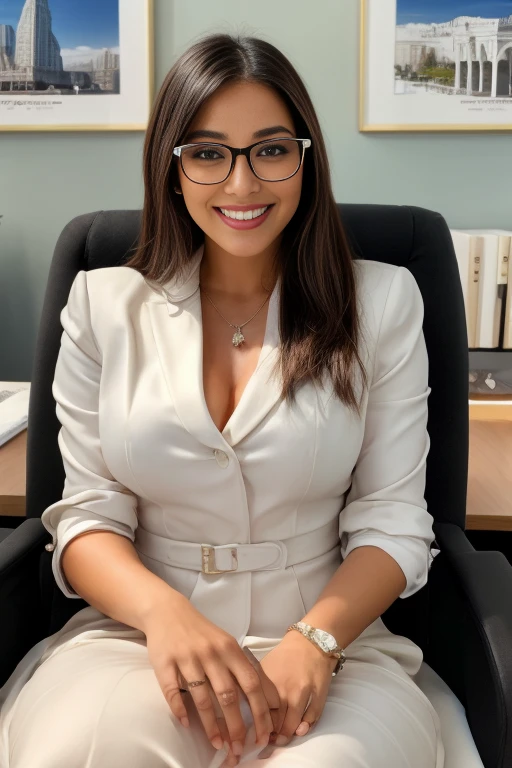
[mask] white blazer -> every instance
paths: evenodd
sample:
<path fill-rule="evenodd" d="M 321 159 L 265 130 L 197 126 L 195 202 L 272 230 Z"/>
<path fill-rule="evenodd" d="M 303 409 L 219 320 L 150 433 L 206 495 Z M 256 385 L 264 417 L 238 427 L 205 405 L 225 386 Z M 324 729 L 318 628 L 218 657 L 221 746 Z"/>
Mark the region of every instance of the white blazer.
<path fill-rule="evenodd" d="M 78 272 L 60 318 L 64 329 L 52 388 L 61 427 L 58 439 L 66 474 L 62 498 L 44 510 L 41 521 L 53 538 L 53 572 L 59 588 L 70 598 L 79 598 L 66 581 L 60 565 L 63 548 L 78 535 L 89 530 L 109 530 L 131 539 L 144 565 L 189 599 L 202 613 L 240 641 L 248 635 L 282 638 L 288 626 L 307 614 L 342 561 L 355 547 L 369 545 L 381 548 L 396 560 L 408 580 L 402 599 L 425 585 L 432 560 L 433 524 L 424 499 L 426 459 L 430 443 L 427 431 L 428 361 L 422 328 L 423 300 L 415 280 L 407 269 L 373 261 L 355 261 L 357 292 L 365 337 L 359 349 L 369 377 L 360 418 L 334 397 L 327 376 L 324 389 L 308 383 L 298 390 L 296 405 L 290 408 L 280 397 L 280 377 L 268 378 L 278 353 L 279 279 L 269 301 L 266 331 L 258 365 L 225 429 L 220 433 L 209 414 L 204 397 L 202 374 L 202 315 L 198 286 L 202 247 L 195 253 L 186 275 L 159 288 L 130 267 L 110 267 Z M 383 628 L 380 618 L 364 632 Z"/>

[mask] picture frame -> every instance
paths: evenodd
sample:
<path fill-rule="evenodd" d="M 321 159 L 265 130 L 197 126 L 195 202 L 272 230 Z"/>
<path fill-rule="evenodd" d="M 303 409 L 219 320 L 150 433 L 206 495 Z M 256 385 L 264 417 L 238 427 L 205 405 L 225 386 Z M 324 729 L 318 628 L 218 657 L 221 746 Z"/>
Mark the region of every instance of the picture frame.
<path fill-rule="evenodd" d="M 0 131 L 146 131 L 154 96 L 154 13 L 153 0 L 38 0 L 36 12 L 36 0 L 14 0 L 4 3 L 0 2 Z"/>
<path fill-rule="evenodd" d="M 507 2 L 490 0 L 467 0 L 468 16 L 453 15 L 449 9 L 461 7 L 465 3 L 445 0 L 360 0 L 360 51 L 359 128 L 362 132 L 438 131 L 512 131 L 512 0 L 508 9 Z M 492 12 L 500 8 L 499 17 Z"/>

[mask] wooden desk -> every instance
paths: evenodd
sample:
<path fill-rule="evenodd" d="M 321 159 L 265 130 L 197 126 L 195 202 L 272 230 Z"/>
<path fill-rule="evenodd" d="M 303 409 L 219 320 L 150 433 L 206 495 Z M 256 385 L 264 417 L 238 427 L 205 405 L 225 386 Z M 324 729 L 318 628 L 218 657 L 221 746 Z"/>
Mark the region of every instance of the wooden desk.
<path fill-rule="evenodd" d="M 27 428 L 0 446 L 0 516 L 25 516 L 26 492 L 26 458 Z"/>
<path fill-rule="evenodd" d="M 512 531 L 512 401 L 495 403 L 476 401 L 470 401 L 468 491 L 466 527 L 472 530 L 501 531 Z"/>
<path fill-rule="evenodd" d="M 470 405 L 470 445 L 467 510 L 467 528 L 473 530 L 512 531 L 512 403 L 503 407 L 479 403 Z M 25 516 L 26 469 L 25 465 L 27 430 L 25 430 L 0 447 L 0 515 Z"/>

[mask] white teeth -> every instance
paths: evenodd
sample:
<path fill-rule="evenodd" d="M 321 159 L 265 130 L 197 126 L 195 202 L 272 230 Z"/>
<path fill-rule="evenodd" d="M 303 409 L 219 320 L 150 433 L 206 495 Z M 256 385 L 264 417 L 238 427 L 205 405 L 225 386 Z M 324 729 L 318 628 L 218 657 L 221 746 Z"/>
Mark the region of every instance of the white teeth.
<path fill-rule="evenodd" d="M 227 209 L 220 208 L 221 211 L 226 217 L 239 220 L 250 220 L 258 217 L 262 215 L 268 209 L 268 205 L 267 207 L 246 211 L 234 211 Z"/>

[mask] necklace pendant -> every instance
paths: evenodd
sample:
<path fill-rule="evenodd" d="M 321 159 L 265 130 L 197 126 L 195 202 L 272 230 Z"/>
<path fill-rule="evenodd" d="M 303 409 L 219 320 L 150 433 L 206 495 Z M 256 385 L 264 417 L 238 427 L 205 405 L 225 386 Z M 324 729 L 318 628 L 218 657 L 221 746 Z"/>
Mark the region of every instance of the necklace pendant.
<path fill-rule="evenodd" d="M 237 347 L 242 344 L 245 340 L 245 338 L 241 331 L 240 327 L 238 327 L 232 338 L 232 342 L 235 347 Z"/>

